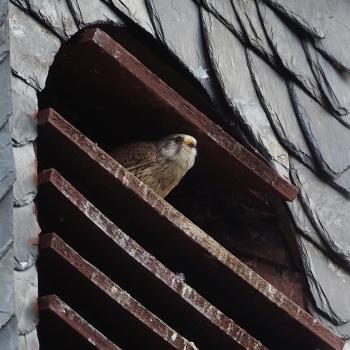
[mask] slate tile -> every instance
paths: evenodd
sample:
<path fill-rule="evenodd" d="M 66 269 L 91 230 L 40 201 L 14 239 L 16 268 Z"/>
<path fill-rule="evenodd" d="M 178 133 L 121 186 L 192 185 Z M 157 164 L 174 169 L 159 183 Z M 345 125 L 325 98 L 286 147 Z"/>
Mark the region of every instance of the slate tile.
<path fill-rule="evenodd" d="M 210 70 L 211 68 L 206 56 L 206 49 L 203 37 L 200 17 L 199 6 L 192 1 L 174 0 L 146 0 L 150 14 L 157 36 L 180 61 L 193 75 L 201 84 L 213 99 L 215 95 L 212 82 L 210 78 Z"/>
<path fill-rule="evenodd" d="M 13 195 L 12 190 L 9 190 L 0 200 L 0 221 L 1 225 L 0 244 L 0 258 L 7 253 L 13 244 L 13 207 L 12 209 Z M 13 262 L 11 260 L 11 266 L 13 266 Z"/>
<path fill-rule="evenodd" d="M 322 22 L 318 8 L 315 8 L 315 4 L 313 1 L 287 0 L 264 0 L 298 27 L 308 33 L 312 36 L 318 38 L 324 38 L 325 34 Z M 320 0 L 316 0 L 317 2 Z"/>
<path fill-rule="evenodd" d="M 275 57 L 269 42 L 267 38 L 259 15 L 255 0 L 231 0 L 233 6 L 239 19 L 240 23 L 249 43 L 255 48 L 269 61 L 274 65 L 275 63 Z"/>
<path fill-rule="evenodd" d="M 350 287 L 350 276 L 348 272 L 324 255 L 321 250 L 317 249 L 313 244 L 301 236 L 297 236 L 297 240 L 301 254 L 302 259 L 310 290 L 311 290 L 314 300 L 317 309 L 336 325 L 340 325 L 348 322 L 350 318 L 350 297 L 347 298 Z"/>
<path fill-rule="evenodd" d="M 7 123 L 10 117 L 12 108 L 11 103 L 11 77 L 9 73 L 10 65 L 10 58 L 9 51 L 6 45 L 2 44 L 6 42 L 7 38 L 1 36 L 1 27 L 0 29 L 0 98 L 1 102 L 0 121 L 0 130 Z"/>
<path fill-rule="evenodd" d="M 18 350 L 39 350 L 40 346 L 38 336 L 37 331 L 38 330 L 34 329 L 30 333 L 21 335 L 19 335 L 19 343 Z"/>
<path fill-rule="evenodd" d="M 305 211 L 299 198 L 298 198 L 291 202 L 286 203 L 291 214 L 291 218 L 296 229 L 299 234 L 302 235 L 309 240 L 318 248 L 322 250 L 326 255 L 330 255 L 329 249 L 322 240 L 319 234 L 313 226 Z"/>
<path fill-rule="evenodd" d="M 115 25 L 119 25 L 123 23 L 119 16 L 110 8 L 107 4 L 100 0 L 66 0 L 70 9 L 75 22 L 79 29 L 84 28 L 93 24 L 109 23 L 113 23 Z"/>
<path fill-rule="evenodd" d="M 15 146 L 19 146 L 24 145 L 35 140 L 37 136 L 36 124 L 35 120 L 38 110 L 38 106 L 36 90 L 20 79 L 19 79 L 12 75 L 12 90 L 13 112 L 10 119 L 10 124 L 12 140 Z"/>
<path fill-rule="evenodd" d="M 16 169 L 17 178 L 14 184 L 13 192 L 14 200 L 14 206 L 24 206 L 32 202 L 36 195 L 37 191 L 37 163 L 33 145 L 34 144 L 30 143 L 26 145 L 21 147 L 16 147 L 13 149 Z"/>
<path fill-rule="evenodd" d="M 305 140 L 291 102 L 286 82 L 282 77 L 263 60 L 258 55 L 248 54 L 248 63 L 257 92 L 261 102 L 268 117 L 280 141 L 287 150 L 309 167 L 313 167 L 313 159 L 309 148 Z"/>
<path fill-rule="evenodd" d="M 14 163 L 12 145 L 10 138 L 9 127 L 7 123 L 0 131 L 0 201 L 11 189 L 16 177 Z"/>
<path fill-rule="evenodd" d="M 299 37 L 276 13 L 261 0 L 257 0 L 258 7 L 263 23 L 265 29 L 270 42 L 275 53 L 279 58 L 282 64 L 288 72 L 292 74 L 295 78 L 319 103 L 323 104 L 323 97 L 315 77 L 307 59 L 305 52 Z"/>
<path fill-rule="evenodd" d="M 15 269 L 18 271 L 25 271 L 35 264 L 36 259 L 38 255 L 38 236 L 40 232 L 40 228 L 35 213 L 35 206 L 33 202 L 23 207 L 13 207 L 14 225 L 14 236 L 15 258 Z"/>
<path fill-rule="evenodd" d="M 35 89 L 39 91 L 44 88 L 48 70 L 61 44 L 60 39 L 50 31 L 14 5 L 10 4 L 10 11 L 9 15 L 10 27 L 11 53 L 11 66 L 13 71 Z"/>
<path fill-rule="evenodd" d="M 10 350 L 18 350 L 18 342 L 17 325 L 17 321 L 15 316 L 13 316 L 0 330 L 0 343 L 3 349 Z"/>
<path fill-rule="evenodd" d="M 323 324 L 339 337 L 345 340 L 349 340 L 350 338 L 350 322 L 347 322 L 343 324 L 339 325 L 337 325 L 330 321 L 326 316 L 322 315 L 312 302 L 310 301 L 308 304 L 308 308 L 310 313 Z M 350 348 L 350 341 L 348 341 L 342 350 L 349 350 Z"/>
<path fill-rule="evenodd" d="M 320 168 L 328 177 L 335 178 L 348 169 L 350 165 L 350 133 L 349 129 L 337 121 L 330 113 L 317 103 L 300 88 L 291 82 L 289 85 L 291 97 L 301 128 L 305 137 L 314 156 L 317 161 Z M 350 193 L 350 188 L 343 188 L 348 193 Z"/>
<path fill-rule="evenodd" d="M 298 186 L 301 201 L 306 212 L 316 230 L 331 251 L 348 264 L 350 263 L 350 238 L 349 234 L 350 226 L 350 222 L 348 218 L 348 214 L 350 209 L 350 200 L 345 197 L 336 190 L 322 181 L 311 171 L 295 159 L 291 159 L 291 176 L 294 183 Z"/>
<path fill-rule="evenodd" d="M 12 108 L 11 91 L 10 56 L 9 28 L 8 21 L 8 1 L 0 1 L 0 106 L 1 104 L 0 113 L 0 221 L 1 225 L 0 234 L 0 348 L 8 350 L 17 350 L 18 346 L 17 327 L 17 323 L 15 315 L 15 307 L 13 266 L 14 266 L 13 258 L 14 254 L 13 239 L 12 204 L 13 200 L 12 187 L 15 178 L 13 158 L 9 124 L 8 121 L 10 117 Z"/>
<path fill-rule="evenodd" d="M 13 247 L 11 246 L 0 258 L 0 274 L 1 278 L 0 299 L 0 339 L 1 337 L 1 329 L 10 321 L 13 316 L 15 311 L 14 293 L 13 282 L 14 284 L 13 267 Z"/>
<path fill-rule="evenodd" d="M 315 44 L 318 49 L 338 66 L 350 72 L 350 59 L 349 55 L 350 35 L 349 21 L 350 13 L 350 3 L 346 0 L 311 0 L 315 7 L 315 9 L 320 8 L 320 12 L 323 14 L 322 21 L 323 19 L 322 27 L 326 33 L 324 39 L 315 39 Z"/>
<path fill-rule="evenodd" d="M 71 36 L 77 31 L 77 27 L 71 14 L 67 2 L 64 0 L 49 0 L 51 1 L 43 0 L 9 0 L 14 4 L 30 15 L 35 18 L 49 28 L 58 36 L 63 40 L 67 40 Z"/>
<path fill-rule="evenodd" d="M 218 19 L 241 40 L 243 44 L 246 40 L 246 39 L 244 34 L 240 23 L 236 13 L 232 5 L 231 0 L 200 0 L 203 7 L 214 15 Z"/>
<path fill-rule="evenodd" d="M 314 46 L 311 41 L 304 39 L 304 47 L 314 73 L 330 106 L 332 112 L 336 118 L 350 128 L 350 73 L 338 70 L 314 48 Z"/>
<path fill-rule="evenodd" d="M 15 271 L 15 278 L 16 300 L 16 313 L 18 322 L 18 326 L 19 334 L 23 335 L 32 332 L 38 323 L 38 309 L 37 305 L 38 291 L 38 276 L 35 264 L 34 266 L 24 271 Z"/>
<path fill-rule="evenodd" d="M 245 49 L 237 38 L 213 15 L 202 8 L 202 16 L 205 35 L 207 42 L 209 55 L 219 83 L 221 87 L 227 103 L 233 112 L 232 116 L 237 116 L 237 120 L 262 154 L 276 167 L 281 175 L 288 177 L 288 171 L 289 165 L 288 154 L 279 143 L 272 129 L 269 121 L 260 103 L 254 87 L 246 61 Z"/>
<path fill-rule="evenodd" d="M 337 189 L 342 193 L 348 197 L 346 198 L 349 198 L 350 180 L 350 168 L 348 169 L 342 173 L 336 178 L 331 181 L 330 184 Z"/>
<path fill-rule="evenodd" d="M 348 25 L 350 13 L 350 3 L 346 0 L 310 0 L 306 1 L 292 0 L 264 0 L 286 16 L 292 21 L 305 30 L 317 37 L 314 38 L 316 47 L 336 65 L 350 72 L 350 57 L 348 53 L 348 49 L 350 44 L 350 29 Z"/>
<path fill-rule="evenodd" d="M 150 17 L 147 9 L 147 5 L 145 0 L 122 0 L 124 1 L 116 0 L 108 0 L 109 3 L 137 24 L 141 26 L 145 30 L 153 36 L 155 36 L 155 31 Z"/>

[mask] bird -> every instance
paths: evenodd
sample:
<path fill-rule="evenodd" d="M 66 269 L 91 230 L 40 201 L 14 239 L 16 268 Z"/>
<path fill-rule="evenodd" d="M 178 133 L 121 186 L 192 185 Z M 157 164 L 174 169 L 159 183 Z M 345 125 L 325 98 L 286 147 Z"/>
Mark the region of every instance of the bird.
<path fill-rule="evenodd" d="M 110 153 L 111 156 L 141 181 L 163 198 L 167 196 L 178 184 L 189 169 L 193 167 L 197 153 L 197 142 L 195 138 L 189 135 L 183 134 L 173 134 L 164 137 L 157 141 L 145 142 L 138 142 L 126 144 L 119 147 Z"/>

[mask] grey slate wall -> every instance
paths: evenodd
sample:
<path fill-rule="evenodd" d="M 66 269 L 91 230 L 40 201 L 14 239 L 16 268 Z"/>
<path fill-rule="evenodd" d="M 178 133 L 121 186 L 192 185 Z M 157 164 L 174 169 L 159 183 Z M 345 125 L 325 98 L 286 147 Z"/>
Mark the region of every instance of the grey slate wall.
<path fill-rule="evenodd" d="M 17 325 L 15 311 L 15 304 L 14 281 L 13 271 L 14 263 L 14 251 L 12 221 L 12 185 L 15 178 L 9 122 L 11 111 L 11 87 L 10 64 L 9 27 L 8 26 L 8 2 L 3 0 L 0 4 L 0 105 L 0 196 L 0 296 L 0 347 L 7 350 L 17 349 L 18 340 L 17 335 Z"/>
<path fill-rule="evenodd" d="M 230 112 L 228 123 L 238 123 L 245 134 L 277 171 L 300 187 L 299 199 L 288 206 L 296 228 L 296 238 L 313 298 L 309 306 L 318 318 L 347 340 L 350 336 L 350 244 L 348 215 L 350 204 L 350 113 L 350 66 L 347 51 L 350 34 L 346 24 L 350 15 L 350 4 L 345 0 L 202 0 L 10 0 L 11 53 L 13 113 L 9 125 L 10 103 L 1 106 L 0 125 L 0 212 L 1 228 L 6 231 L 0 237 L 0 268 L 8 282 L 0 285 L 0 296 L 5 295 L 10 302 L 0 306 L 0 347 L 7 341 L 13 341 L 6 349 L 16 348 L 16 319 L 14 312 L 13 274 L 9 272 L 14 259 L 17 313 L 20 349 L 38 349 L 36 332 L 37 316 L 35 310 L 37 291 L 37 276 L 35 265 L 37 254 L 36 244 L 40 229 L 35 216 L 33 201 L 36 194 L 36 163 L 33 145 L 36 135 L 37 92 L 44 88 L 48 70 L 60 45 L 78 30 L 92 24 L 100 23 L 121 24 L 120 16 L 129 18 L 135 25 L 148 32 L 167 47 L 201 84 L 215 104 L 222 103 L 215 87 L 216 82 Z M 0 70 L 3 100 L 9 102 L 9 65 L 7 31 L 7 6 L 4 0 L 1 4 Z M 12 195 L 11 186 L 14 179 L 10 129 L 12 136 L 13 152 L 17 170 L 17 178 Z M 12 203 L 14 219 L 14 246 L 12 242 Z"/>

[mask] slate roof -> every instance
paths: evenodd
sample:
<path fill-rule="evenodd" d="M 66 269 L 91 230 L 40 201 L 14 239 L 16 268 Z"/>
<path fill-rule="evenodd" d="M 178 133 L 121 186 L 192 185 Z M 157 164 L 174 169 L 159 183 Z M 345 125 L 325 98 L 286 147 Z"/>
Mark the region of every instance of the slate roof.
<path fill-rule="evenodd" d="M 286 205 L 294 224 L 296 238 L 313 299 L 309 305 L 315 315 L 345 339 L 350 338 L 350 245 L 348 212 L 350 207 L 350 57 L 348 53 L 350 37 L 348 22 L 350 15 L 350 3 L 346 0 L 140 0 L 93 0 L 39 1 L 10 0 L 12 11 L 11 37 L 14 112 L 11 121 L 12 136 L 16 159 L 34 159 L 32 143 L 36 135 L 32 121 L 22 116 L 35 114 L 36 102 L 35 92 L 43 89 L 50 64 L 60 45 L 78 30 L 95 23 L 133 23 L 165 45 L 177 59 L 199 82 L 219 111 L 226 107 L 230 113 L 223 114 L 223 122 L 238 126 L 251 143 L 279 173 L 299 187 L 300 195 L 296 201 Z M 8 117 L 11 106 L 2 106 L 0 120 L 1 167 L 0 172 L 0 218 L 9 218 L 12 199 L 13 165 L 12 152 L 9 142 Z M 18 173 L 19 181 L 15 190 L 15 237 L 36 236 L 38 231 L 33 218 L 29 221 L 33 227 L 25 232 L 20 222 L 32 209 L 32 201 L 36 192 L 33 180 L 25 183 L 24 171 L 30 168 L 22 165 Z M 0 72 L 5 78 L 5 89 L 0 89 L 2 95 L 8 91 L 8 42 L 6 26 L 1 26 Z M 10 221 L 2 226 L 10 232 L 1 236 L 0 259 L 4 271 L 10 266 L 12 242 Z M 25 239 L 17 239 L 17 257 L 33 268 L 36 252 L 22 244 Z M 0 336 L 13 319 L 13 302 L 11 308 L 0 314 Z M 32 28 L 36 24 L 35 40 L 30 35 L 22 37 L 18 34 L 22 28 Z M 35 282 L 35 271 L 29 269 L 27 281 Z M 23 281 L 18 290 L 25 296 L 28 290 Z M 13 292 L 10 288 L 4 292 L 13 300 Z M 38 38 L 42 38 L 51 45 L 46 48 Z M 7 8 L 1 4 L 0 11 L 6 14 Z M 28 57 L 37 57 L 29 62 Z"/>

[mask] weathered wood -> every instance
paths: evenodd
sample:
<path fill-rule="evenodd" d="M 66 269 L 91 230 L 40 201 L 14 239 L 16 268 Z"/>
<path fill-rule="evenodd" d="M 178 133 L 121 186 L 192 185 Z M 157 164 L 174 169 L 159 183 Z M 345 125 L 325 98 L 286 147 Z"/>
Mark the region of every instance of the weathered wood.
<path fill-rule="evenodd" d="M 43 348 L 56 349 L 62 349 L 61 345 L 66 346 L 69 344 L 70 348 L 108 350 L 121 350 L 118 346 L 114 344 L 92 326 L 88 322 L 72 309 L 57 296 L 55 295 L 47 295 L 39 298 L 39 306 L 41 322 L 40 328 L 41 338 L 41 345 Z M 64 338 L 63 345 L 59 338 L 63 337 Z"/>
<path fill-rule="evenodd" d="M 54 170 L 41 172 L 40 179 L 40 191 L 44 207 L 48 202 L 56 208 L 67 208 L 57 214 L 71 227 L 76 227 L 80 230 L 66 232 L 62 227 L 60 235 L 76 249 L 83 252 L 85 258 L 93 260 L 95 265 L 114 280 L 118 280 L 133 295 L 147 304 L 149 309 L 155 309 L 161 318 L 166 317 L 167 323 L 171 323 L 188 338 L 190 337 L 200 349 L 211 349 L 215 346 L 225 349 L 266 349 L 266 348 L 204 298 L 135 242 L 102 214 Z M 46 218 L 51 215 L 45 213 Z M 151 290 L 151 295 L 147 296 Z"/>
<path fill-rule="evenodd" d="M 232 192 L 232 188 L 254 189 L 258 191 L 275 195 L 284 200 L 292 201 L 296 197 L 297 189 L 220 128 L 148 69 L 119 44 L 100 29 L 92 29 L 84 32 L 77 42 L 65 48 L 65 57 L 72 55 L 68 68 L 75 72 L 80 70 L 82 75 L 91 72 L 91 81 L 101 80 L 109 95 L 112 90 L 115 95 L 128 101 L 133 105 L 137 102 L 139 113 L 145 113 L 147 109 L 152 115 L 157 126 L 162 125 L 173 130 L 184 130 L 197 138 L 200 152 L 199 160 L 203 163 L 201 177 L 211 177 L 213 185 L 221 185 L 222 191 Z M 81 64 L 75 55 L 89 57 Z"/>
<path fill-rule="evenodd" d="M 133 176 L 98 147 L 52 110 L 47 110 L 40 113 L 41 142 L 45 142 L 46 148 L 50 147 L 54 160 L 66 162 L 66 166 L 62 169 L 73 177 L 78 175 L 85 179 L 85 184 L 93 188 L 94 199 L 110 217 L 126 225 L 133 238 L 137 238 L 149 250 L 169 266 L 173 266 L 191 278 L 190 284 L 230 316 L 235 318 L 246 329 L 267 345 L 272 345 L 288 343 L 284 349 L 302 347 L 309 349 L 320 347 L 326 349 L 341 349 L 342 341 L 325 328 L 320 323 L 245 265 L 220 245 Z M 256 314 L 265 315 L 263 323 L 257 321 Z M 84 171 L 78 171 L 73 169 L 84 169 Z M 132 217 L 127 222 L 127 216 Z M 42 182 L 48 181 L 42 178 Z"/>
<path fill-rule="evenodd" d="M 48 287 L 55 289 L 67 299 L 75 300 L 71 289 L 67 291 L 64 280 L 60 280 L 56 274 L 64 271 L 64 275 L 75 290 L 75 294 L 80 298 L 87 298 L 85 307 L 78 306 L 77 311 L 87 313 L 92 312 L 93 314 L 88 321 L 99 325 L 98 329 L 106 335 L 110 340 L 124 342 L 131 349 L 138 349 L 141 344 L 147 348 L 162 349 L 190 349 L 195 350 L 195 346 L 180 335 L 142 305 L 95 267 L 86 261 L 61 239 L 55 234 L 48 234 L 40 236 L 40 243 L 41 255 L 40 268 L 45 278 L 50 274 L 54 274 L 55 284 Z M 103 320 L 101 323 L 101 315 Z M 99 305 L 92 305 L 94 303 Z"/>

